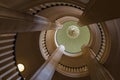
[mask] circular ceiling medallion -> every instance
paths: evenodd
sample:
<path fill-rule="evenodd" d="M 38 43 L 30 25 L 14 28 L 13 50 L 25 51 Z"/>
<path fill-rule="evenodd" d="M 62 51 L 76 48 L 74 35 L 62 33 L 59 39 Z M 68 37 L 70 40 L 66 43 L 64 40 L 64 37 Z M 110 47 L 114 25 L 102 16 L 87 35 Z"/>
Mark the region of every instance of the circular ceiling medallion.
<path fill-rule="evenodd" d="M 73 39 L 78 37 L 80 33 L 80 31 L 78 27 L 74 25 L 70 26 L 69 26 L 66 32 L 67 32 L 67 36 L 71 38 L 73 38 Z"/>

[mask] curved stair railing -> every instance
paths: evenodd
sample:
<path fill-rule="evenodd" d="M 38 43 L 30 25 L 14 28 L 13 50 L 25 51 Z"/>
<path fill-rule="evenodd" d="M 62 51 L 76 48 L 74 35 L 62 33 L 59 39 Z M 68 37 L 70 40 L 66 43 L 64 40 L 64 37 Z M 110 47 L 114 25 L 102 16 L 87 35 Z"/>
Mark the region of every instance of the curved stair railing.
<path fill-rule="evenodd" d="M 22 79 L 23 80 L 23 78 L 18 69 L 16 61 L 15 52 L 15 45 L 16 37 L 16 33 L 7 33 L 9 34 L 6 33 L 4 34 L 0 34 L 0 80 L 21 80 Z"/>

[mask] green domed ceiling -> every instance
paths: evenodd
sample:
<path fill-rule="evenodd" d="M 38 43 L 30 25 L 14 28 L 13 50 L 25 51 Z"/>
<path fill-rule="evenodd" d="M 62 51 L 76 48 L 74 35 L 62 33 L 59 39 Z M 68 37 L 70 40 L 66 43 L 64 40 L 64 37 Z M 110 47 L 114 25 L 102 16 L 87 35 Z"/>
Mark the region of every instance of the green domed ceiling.
<path fill-rule="evenodd" d="M 79 27 L 81 26 L 77 25 L 77 22 L 73 21 L 68 21 L 64 23 L 63 24 L 63 28 L 58 30 L 56 33 L 56 41 L 58 45 L 64 45 L 65 47 L 65 51 L 69 53 L 77 53 L 81 51 L 81 48 L 83 44 L 88 44 L 90 39 L 90 34 L 89 30 L 87 26 Z"/>

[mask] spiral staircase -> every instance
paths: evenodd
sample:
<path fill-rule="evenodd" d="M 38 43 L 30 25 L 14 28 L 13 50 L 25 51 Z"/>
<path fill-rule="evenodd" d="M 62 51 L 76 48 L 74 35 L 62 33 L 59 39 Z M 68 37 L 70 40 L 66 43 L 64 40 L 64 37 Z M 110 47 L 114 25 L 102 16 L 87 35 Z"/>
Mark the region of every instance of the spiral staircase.
<path fill-rule="evenodd" d="M 119 1 L 105 0 L 107 1 L 101 0 L 102 1 L 92 0 L 57 0 L 59 1 L 51 0 L 46 0 L 42 1 L 36 0 L 37 1 L 28 0 L 30 1 L 25 0 L 21 0 L 15 1 L 11 0 L 12 4 L 7 1 L 1 0 L 0 3 L 0 21 L 1 25 L 0 30 L 0 80 L 39 80 L 59 80 L 63 79 L 68 80 L 120 80 L 119 76 L 120 74 L 119 69 L 120 65 L 119 60 L 120 53 L 119 47 L 120 49 L 120 36 L 119 38 L 120 30 L 120 21 L 119 17 L 120 17 L 118 10 L 119 5 Z M 65 34 L 61 33 L 59 34 L 66 35 L 74 42 L 69 42 L 66 37 L 62 37 L 63 43 L 59 44 L 58 34 L 65 26 L 64 24 L 70 21 L 74 21 L 78 28 L 77 31 L 75 27 L 69 29 L 69 26 L 73 26 L 72 22 L 69 23 L 68 29 L 65 30 Z M 77 43 L 74 47 L 75 41 L 74 36 L 79 35 L 86 40 L 87 39 L 82 36 L 86 36 L 88 34 L 89 39 L 86 43 L 82 42 L 81 38 L 79 42 L 83 44 L 80 47 L 77 52 L 71 52 L 74 50 L 73 48 L 77 49 Z M 73 45 L 69 53 L 69 49 L 67 52 L 67 46 L 68 48 L 71 46 L 62 45 L 66 47 L 63 52 L 60 46 L 65 42 Z M 25 66 L 25 72 L 20 72 L 17 65 L 19 63 L 23 63 Z M 81 32 L 85 26 L 88 30 L 88 32 Z M 45 70 L 49 76 L 44 75 Z M 47 68 L 50 71 L 46 71 Z M 79 33 L 78 31 L 79 28 Z"/>

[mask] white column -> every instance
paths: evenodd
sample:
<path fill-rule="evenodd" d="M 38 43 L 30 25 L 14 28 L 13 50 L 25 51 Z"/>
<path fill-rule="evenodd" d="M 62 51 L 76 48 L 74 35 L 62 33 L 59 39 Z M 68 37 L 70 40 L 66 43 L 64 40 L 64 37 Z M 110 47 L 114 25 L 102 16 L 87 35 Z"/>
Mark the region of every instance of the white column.
<path fill-rule="evenodd" d="M 56 23 L 51 23 L 51 26 L 48 28 L 54 30 L 62 29 L 63 27 L 64 26 L 60 23 L 56 21 L 54 22 Z"/>
<path fill-rule="evenodd" d="M 57 65 L 61 58 L 63 54 L 65 49 L 64 46 L 60 45 L 62 46 L 60 46 L 55 50 L 51 56 L 42 66 L 35 74 L 36 75 L 32 75 L 34 76 L 29 80 L 51 80 L 52 77 L 55 71 Z"/>
<path fill-rule="evenodd" d="M 6 8 L 0 6 L 0 33 L 17 32 L 27 32 L 36 31 L 47 30 L 55 27 L 55 23 L 53 23 L 49 20 L 46 18 L 41 16 L 37 16 L 36 14 L 36 16 L 25 13 L 20 12 Z"/>
<path fill-rule="evenodd" d="M 83 58 L 86 58 L 87 66 L 88 64 L 88 69 L 90 74 L 91 80 L 114 80 L 114 79 L 111 75 L 107 69 L 105 69 L 105 67 L 101 64 L 99 63 L 95 57 L 95 53 L 87 46 L 83 46 L 82 50 L 85 57 Z"/>

